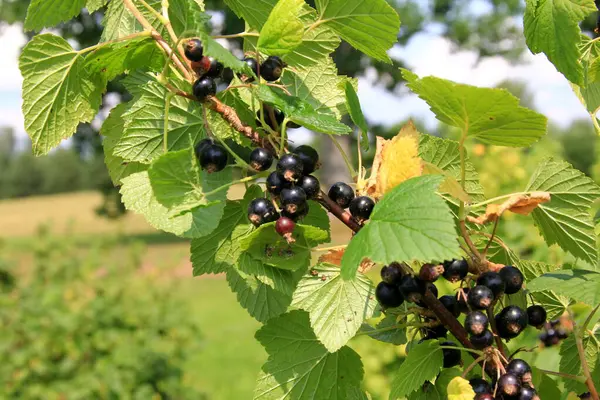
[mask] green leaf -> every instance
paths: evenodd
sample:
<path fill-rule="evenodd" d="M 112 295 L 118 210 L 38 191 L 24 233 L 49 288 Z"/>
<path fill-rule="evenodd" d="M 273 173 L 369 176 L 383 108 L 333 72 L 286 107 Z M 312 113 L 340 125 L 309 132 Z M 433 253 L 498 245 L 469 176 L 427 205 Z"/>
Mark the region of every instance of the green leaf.
<path fill-rule="evenodd" d="M 545 374 L 535 367 L 533 367 L 532 370 L 533 374 L 533 378 L 532 383 L 541 399 L 557 399 L 561 397 L 561 392 L 558 386 L 558 382 L 553 379 L 548 375 Z"/>
<path fill-rule="evenodd" d="M 395 315 L 389 314 L 377 324 L 375 328 L 367 324 L 363 324 L 361 327 L 361 331 L 367 334 L 372 338 L 380 341 L 397 345 L 405 344 L 407 341 L 406 332 L 406 328 L 400 328 L 388 329 L 398 325 L 397 316 Z"/>
<path fill-rule="evenodd" d="M 600 303 L 600 273 L 586 270 L 559 270 L 542 275 L 527 284 L 527 290 L 534 292 L 552 290 L 561 295 L 567 296 L 575 300 L 592 306 Z"/>
<path fill-rule="evenodd" d="M 358 274 L 353 280 L 342 280 L 339 267 L 323 264 L 312 268 L 300 281 L 293 297 L 292 306 L 309 312 L 311 325 L 317 337 L 330 352 L 335 352 L 347 343 L 356 333 L 365 319 L 371 318 L 377 303 L 374 298 L 374 288 L 372 282 L 362 274 Z"/>
<path fill-rule="evenodd" d="M 557 244 L 564 250 L 579 258 L 596 265 L 598 258 L 598 250 L 591 208 L 592 203 L 600 197 L 600 188 L 593 180 L 574 168 L 566 162 L 549 159 L 543 161 L 531 178 L 525 191 L 543 191 L 551 193 L 551 201 L 540 205 L 533 211 L 532 215 L 535 223 L 548 245 Z"/>
<path fill-rule="evenodd" d="M 363 398 L 364 394 L 359 390 L 363 376 L 363 370 L 359 355 L 346 346 L 331 354 L 317 339 L 310 326 L 308 313 L 300 311 L 293 311 L 271 320 L 256 333 L 256 338 L 265 348 L 269 356 L 268 361 L 263 365 L 254 394 L 254 400 L 288 398 L 298 400 L 310 400 L 317 399 L 340 400 Z"/>
<path fill-rule="evenodd" d="M 300 275 L 299 273 L 272 267 L 267 265 L 260 261 L 253 258 L 248 254 L 244 253 L 239 257 L 237 266 L 240 271 L 246 274 L 254 276 L 259 281 L 277 291 L 290 296 L 292 295 L 297 286 Z"/>
<path fill-rule="evenodd" d="M 105 42 L 121 38 L 133 33 L 142 31 L 143 29 L 141 25 L 125 6 L 124 1 L 110 1 L 103 19 L 102 24 L 104 27 L 100 41 Z"/>
<path fill-rule="evenodd" d="M 373 58 L 389 63 L 392 62 L 386 52 L 399 40 L 397 39 L 400 29 L 400 20 L 395 10 L 384 0 L 371 0 L 367 1 L 359 0 L 316 0 L 316 4 L 320 17 L 319 23 L 330 27 L 355 48 Z"/>
<path fill-rule="evenodd" d="M 339 122 L 334 116 L 317 112 L 311 104 L 297 97 L 289 96 L 279 89 L 275 89 L 265 85 L 261 85 L 257 92 L 259 99 L 282 110 L 287 118 L 311 130 L 328 134 L 348 134 L 351 130 L 349 127 Z"/>
<path fill-rule="evenodd" d="M 454 258 L 459 255 L 459 249 L 454 222 L 450 210 L 444 201 L 436 192 L 444 177 L 437 175 L 427 175 L 405 181 L 386 194 L 376 206 L 370 218 L 370 222 L 355 235 L 348 246 L 342 260 L 342 274 L 345 279 L 353 278 L 361 261 L 366 257 L 374 262 L 389 263 L 395 261 L 408 261 L 415 260 L 427 262 Z"/>
<path fill-rule="evenodd" d="M 474 137 L 487 144 L 515 147 L 529 146 L 541 138 L 546 132 L 547 118 L 540 114 L 526 108 L 519 106 L 519 100 L 504 89 L 497 89 L 483 88 L 462 84 L 430 76 L 421 78 L 407 70 L 403 70 L 403 76 L 408 82 L 408 87 L 422 99 L 426 101 L 439 120 L 447 124 L 461 129 L 466 136 Z"/>
<path fill-rule="evenodd" d="M 210 22 L 211 16 L 204 12 L 204 5 L 202 1 L 190 0 L 169 0 L 168 16 L 174 31 L 179 38 L 189 36 L 191 32 L 210 32 Z"/>
<path fill-rule="evenodd" d="M 318 235 L 314 239 L 319 241 L 321 243 L 329 242 L 331 240 L 330 233 L 331 229 L 330 225 L 330 221 L 328 213 L 318 203 L 309 199 L 308 203 L 309 207 L 309 211 L 307 215 L 302 219 L 301 223 L 302 225 L 314 227 L 319 229 L 323 232 L 318 232 Z M 322 233 L 325 232 L 326 236 Z"/>
<path fill-rule="evenodd" d="M 244 19 L 247 24 L 252 28 L 258 31 L 260 31 L 262 27 L 265 23 L 271 11 L 276 4 L 278 0 L 256 0 L 252 1 L 244 0 L 224 0 L 226 5 L 240 18 Z"/>
<path fill-rule="evenodd" d="M 573 90 L 589 113 L 595 114 L 600 106 L 600 82 L 597 78 L 600 71 L 596 71 L 596 67 L 600 67 L 600 65 L 597 61 L 600 56 L 600 43 L 591 39 L 585 35 L 581 35 L 581 63 L 583 67 L 583 84 L 580 86 L 571 83 Z M 596 118 L 594 114 L 591 118 Z"/>
<path fill-rule="evenodd" d="M 427 340 L 417 345 L 411 349 L 402 365 L 398 369 L 392 381 L 390 399 L 395 399 L 404 397 L 422 386 L 424 382 L 429 381 L 435 378 L 442 368 L 443 362 L 443 355 L 438 341 L 432 340 Z"/>
<path fill-rule="evenodd" d="M 363 151 L 368 151 L 369 147 L 369 143 L 367 134 L 368 130 L 368 125 L 365 118 L 361 108 L 359 99 L 355 89 L 351 83 L 348 80 L 344 86 L 346 98 L 346 102 L 350 117 L 356 126 L 360 129 L 361 133 L 361 140 L 360 144 Z"/>
<path fill-rule="evenodd" d="M 427 381 L 416 391 L 411 393 L 407 398 L 409 400 L 444 400 L 448 398 L 443 396 L 441 391 L 437 384 L 437 380 L 435 387 L 431 382 Z"/>
<path fill-rule="evenodd" d="M 203 47 L 203 55 L 213 57 L 224 65 L 224 67 L 229 68 L 236 72 L 248 75 L 254 75 L 254 74 L 249 65 L 236 57 L 208 34 L 204 32 L 199 32 L 198 37 L 201 39 Z"/>
<path fill-rule="evenodd" d="M 593 0 L 582 0 L 578 1 L 566 0 L 526 0 L 526 8 L 524 16 L 524 32 L 527 44 L 532 53 L 537 54 L 543 51 L 548 58 L 565 77 L 574 83 L 581 85 L 583 81 L 583 69 L 579 61 L 581 53 L 579 47 L 581 32 L 579 24 L 585 17 L 596 10 Z"/>
<path fill-rule="evenodd" d="M 447 368 L 442 370 L 436 379 L 435 386 L 438 392 L 441 399 L 447 399 L 448 397 L 447 389 L 450 382 L 457 376 L 461 376 L 462 372 L 459 368 Z"/>
<path fill-rule="evenodd" d="M 582 369 L 576 342 L 575 334 L 571 334 L 568 338 L 563 341 L 560 347 L 560 356 L 559 371 L 562 373 L 578 376 L 583 376 Z M 598 362 L 599 348 L 598 341 L 600 337 L 596 332 L 593 336 L 585 333 L 582 340 L 585 355 L 591 374 L 595 371 Z M 566 387 L 574 390 L 585 387 L 580 384 L 582 383 L 571 382 L 567 383 L 568 379 L 564 379 Z"/>
<path fill-rule="evenodd" d="M 304 5 L 307 4 L 302 0 L 279 0 L 271 12 L 266 22 L 260 32 L 260 36 L 258 40 L 258 48 L 267 54 L 280 55 L 287 54 L 301 44 L 304 30 L 303 24 L 300 18 L 300 14 Z"/>
<path fill-rule="evenodd" d="M 107 4 L 109 0 L 87 0 L 86 3 L 86 7 L 89 13 L 92 13 L 99 10 Z"/>
<path fill-rule="evenodd" d="M 531 293 L 537 303 L 543 306 L 546 310 L 548 315 L 548 319 L 555 319 L 562 315 L 573 302 L 569 297 L 558 295 L 554 290 L 549 290 L 545 291 L 540 291 Z M 514 261 L 514 265 L 522 272 L 527 283 L 542 275 L 560 269 L 561 265 L 555 265 L 532 261 L 520 260 Z"/>
<path fill-rule="evenodd" d="M 52 27 L 62 22 L 68 21 L 79 14 L 86 5 L 86 0 L 32 0 L 29 5 L 24 25 L 25 31 L 39 31 L 44 28 L 48 27 Z"/>
<path fill-rule="evenodd" d="M 49 34 L 43 34 L 34 37 L 25 47 L 19 59 L 19 65 L 23 78 L 23 100 L 22 109 L 25 121 L 25 129 L 32 141 L 32 148 L 35 155 L 44 155 L 61 142 L 74 134 L 80 122 L 91 122 L 99 109 L 103 87 L 98 80 L 93 80 L 85 70 L 83 57 L 69 45 L 67 41 L 57 36 Z"/>

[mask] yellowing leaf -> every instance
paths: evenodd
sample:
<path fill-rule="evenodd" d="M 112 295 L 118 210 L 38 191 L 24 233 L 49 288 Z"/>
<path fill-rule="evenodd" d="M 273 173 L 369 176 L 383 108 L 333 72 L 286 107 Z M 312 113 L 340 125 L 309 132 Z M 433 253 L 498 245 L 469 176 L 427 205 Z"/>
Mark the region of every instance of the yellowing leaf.
<path fill-rule="evenodd" d="M 475 397 L 475 393 L 472 388 L 468 380 L 467 380 L 459 376 L 451 380 L 447 388 L 448 400 L 471 400 Z"/>

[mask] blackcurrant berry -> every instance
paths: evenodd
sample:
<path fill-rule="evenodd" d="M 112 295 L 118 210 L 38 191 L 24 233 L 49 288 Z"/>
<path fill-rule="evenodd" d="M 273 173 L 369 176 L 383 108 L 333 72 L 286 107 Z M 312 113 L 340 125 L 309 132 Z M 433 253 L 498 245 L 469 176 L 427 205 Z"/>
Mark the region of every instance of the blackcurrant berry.
<path fill-rule="evenodd" d="M 492 388 L 489 382 L 481 378 L 473 378 L 469 380 L 469 382 L 475 394 L 479 394 L 492 393 Z"/>
<path fill-rule="evenodd" d="M 380 305 L 384 308 L 392 308 L 400 306 L 404 300 L 401 293 L 396 285 L 385 282 L 380 282 L 376 288 L 376 298 Z"/>
<path fill-rule="evenodd" d="M 400 280 L 398 286 L 403 296 L 406 300 L 410 302 L 415 303 L 419 302 L 422 298 L 423 288 L 421 284 L 414 276 L 410 275 L 404 275 Z"/>
<path fill-rule="evenodd" d="M 184 46 L 184 53 L 186 57 L 191 61 L 201 61 L 203 54 L 203 46 L 201 40 L 197 39 L 189 39 Z"/>
<path fill-rule="evenodd" d="M 494 398 L 493 394 L 489 393 L 484 393 L 482 394 L 477 394 L 474 400 L 494 400 Z"/>
<path fill-rule="evenodd" d="M 505 284 L 505 288 L 504 293 L 509 294 L 514 294 L 521 290 L 524 281 L 524 277 L 522 273 L 518 269 L 513 266 L 505 266 L 504 268 L 500 269 L 499 274 Z"/>
<path fill-rule="evenodd" d="M 480 311 L 473 311 L 466 315 L 464 326 L 467 331 L 468 332 L 473 335 L 481 335 L 488 327 L 489 322 L 488 318 L 485 314 Z"/>
<path fill-rule="evenodd" d="M 292 214 L 297 214 L 298 212 L 306 207 L 307 197 L 305 191 L 300 187 L 296 186 L 288 189 L 283 189 L 280 196 L 282 207 L 287 213 Z"/>
<path fill-rule="evenodd" d="M 203 56 L 200 61 L 191 61 L 190 66 L 191 64 L 191 68 L 195 71 L 198 76 L 205 76 L 206 72 L 210 69 L 211 63 L 211 61 L 209 57 Z"/>
<path fill-rule="evenodd" d="M 480 310 L 487 309 L 493 303 L 494 297 L 492 290 L 486 286 L 478 285 L 471 289 L 468 295 L 468 302 L 471 307 L 475 309 Z"/>
<path fill-rule="evenodd" d="M 426 263 L 422 265 L 419 274 L 419 279 L 423 281 L 435 282 L 443 272 L 444 270 L 442 265 L 438 265 Z"/>
<path fill-rule="evenodd" d="M 247 64 L 254 73 L 257 77 L 258 75 L 258 64 L 255 58 L 249 57 L 245 57 L 242 61 Z M 249 82 L 253 82 L 256 78 L 249 76 L 248 75 L 246 81 Z"/>
<path fill-rule="evenodd" d="M 578 396 L 581 400 L 592 400 L 593 398 L 590 392 L 586 392 L 581 394 Z"/>
<path fill-rule="evenodd" d="M 228 85 L 230 84 L 233 79 L 235 75 L 232 69 L 230 68 L 224 68 L 223 73 L 222 71 L 221 78 L 222 82 Z"/>
<path fill-rule="evenodd" d="M 291 183 L 283 178 L 283 176 L 277 172 L 273 172 L 267 177 L 266 184 L 267 190 L 272 194 L 278 196 L 283 189 L 291 187 Z"/>
<path fill-rule="evenodd" d="M 371 198 L 367 196 L 360 196 L 353 199 L 350 203 L 349 209 L 353 217 L 360 221 L 368 220 L 375 206 L 375 202 Z"/>
<path fill-rule="evenodd" d="M 273 162 L 273 156 L 271 152 L 263 148 L 256 148 L 251 152 L 250 157 L 250 161 L 249 166 L 258 171 L 264 171 L 270 168 Z"/>
<path fill-rule="evenodd" d="M 196 146 L 195 149 L 195 153 L 197 158 L 200 158 L 200 155 L 205 148 L 213 144 L 214 144 L 214 140 L 211 138 L 204 138 L 206 139 L 202 139 Z"/>
<path fill-rule="evenodd" d="M 562 340 L 566 339 L 568 337 L 568 333 L 565 329 L 561 328 L 557 328 L 556 331 L 557 337 Z"/>
<path fill-rule="evenodd" d="M 482 274 L 478 277 L 477 281 L 477 285 L 488 287 L 493 293 L 495 299 L 505 291 L 505 284 L 500 275 L 495 272 L 490 271 Z"/>
<path fill-rule="evenodd" d="M 283 61 L 279 57 L 275 56 L 270 56 L 260 65 L 260 73 L 262 78 L 270 82 L 278 80 L 281 76 L 283 71 L 284 65 Z"/>
<path fill-rule="evenodd" d="M 528 323 L 528 317 L 526 312 L 517 306 L 511 305 L 506 307 L 498 314 L 495 317 L 496 326 L 499 336 L 504 339 L 511 339 L 519 335 L 524 330 Z"/>
<path fill-rule="evenodd" d="M 540 398 L 537 393 L 537 391 L 529 386 L 523 386 L 521 389 L 520 396 L 519 394 L 518 400 L 540 400 Z"/>
<path fill-rule="evenodd" d="M 553 329 L 548 329 L 547 331 L 543 332 L 539 335 L 539 338 L 543 343 L 546 347 L 550 347 L 556 345 L 560 342 L 560 340 L 555 330 Z"/>
<path fill-rule="evenodd" d="M 293 154 L 284 154 L 280 159 L 277 165 L 277 171 L 287 180 L 291 182 L 297 181 L 303 174 L 303 164 L 301 160 L 297 155 Z"/>
<path fill-rule="evenodd" d="M 530 383 L 532 379 L 532 372 L 531 368 L 528 363 L 521 359 L 513 359 L 505 366 L 506 372 L 516 375 L 523 383 Z"/>
<path fill-rule="evenodd" d="M 510 373 L 506 373 L 499 378 L 497 383 L 498 393 L 502 395 L 509 396 L 518 396 L 521 390 L 521 386 L 520 381 L 518 377 Z"/>
<path fill-rule="evenodd" d="M 404 275 L 402 268 L 399 263 L 394 262 L 389 265 L 383 267 L 380 271 L 381 279 L 385 282 L 396 285 L 399 284 L 401 279 Z"/>
<path fill-rule="evenodd" d="M 533 305 L 527 308 L 527 313 L 530 325 L 535 327 L 539 329 L 543 326 L 546 321 L 547 313 L 545 309 L 540 305 Z"/>
<path fill-rule="evenodd" d="M 319 156 L 317 151 L 313 147 L 306 145 L 302 145 L 298 147 L 293 151 L 303 162 L 303 174 L 306 175 L 310 174 L 316 170 L 318 165 L 319 160 Z"/>
<path fill-rule="evenodd" d="M 318 180 L 314 176 L 310 175 L 304 175 L 299 179 L 298 185 L 306 192 L 307 198 L 312 199 L 316 198 L 320 192 L 320 184 Z"/>
<path fill-rule="evenodd" d="M 468 263 L 463 259 L 457 260 L 445 261 L 443 264 L 444 268 L 444 272 L 443 274 L 444 278 L 451 282 L 455 282 L 463 279 L 467 276 L 468 272 Z"/>
<path fill-rule="evenodd" d="M 456 299 L 455 296 L 449 295 L 445 295 L 441 297 L 440 296 L 439 300 L 444 306 L 454 317 L 459 317 L 460 313 L 459 307 Z"/>
<path fill-rule="evenodd" d="M 263 198 L 258 198 L 251 201 L 248 207 L 248 217 L 254 226 L 259 226 L 266 223 L 275 221 L 279 216 L 276 209 L 272 203 L 272 202 L 267 199 Z"/>
<path fill-rule="evenodd" d="M 304 208 L 298 208 L 296 212 L 294 213 L 287 211 L 284 208 L 281 213 L 282 215 L 291 219 L 295 222 L 296 222 L 303 218 L 307 215 L 309 211 L 309 206 L 306 202 Z"/>
<path fill-rule="evenodd" d="M 481 350 L 492 345 L 494 341 L 494 337 L 492 332 L 489 330 L 485 330 L 482 334 L 478 335 L 472 335 L 468 338 L 476 349 Z"/>
<path fill-rule="evenodd" d="M 285 118 L 285 114 L 276 108 L 272 107 L 268 105 L 263 105 L 263 118 L 265 122 L 271 129 L 278 132 Z M 260 116 L 260 110 L 256 112 L 257 118 L 257 125 L 261 125 Z M 289 128 L 289 122 L 288 125 Z"/>
<path fill-rule="evenodd" d="M 425 331 L 425 336 L 424 338 L 425 340 L 442 338 L 447 336 L 448 330 L 441 324 L 434 327 L 429 327 L 425 328 L 424 333 Z"/>
<path fill-rule="evenodd" d="M 328 193 L 330 199 L 337 203 L 340 207 L 344 209 L 348 207 L 355 196 L 354 190 L 348 185 L 342 182 L 336 182 L 330 189 Z"/>
<path fill-rule="evenodd" d="M 457 292 L 456 297 L 457 302 L 459 310 L 462 313 L 468 313 L 470 310 L 468 304 L 468 295 L 470 291 L 470 288 L 466 287 L 468 288 L 463 288 Z"/>
<path fill-rule="evenodd" d="M 461 351 L 457 349 L 452 349 L 442 348 L 443 356 L 443 368 L 450 368 L 459 364 L 461 360 Z M 456 343 L 449 341 L 441 342 L 441 346 L 450 346 L 457 347 Z"/>
<path fill-rule="evenodd" d="M 218 78 L 221 77 L 224 68 L 223 64 L 218 61 L 213 57 L 209 57 L 209 60 L 210 64 L 208 69 L 205 73 L 205 77 L 206 76 L 214 78 Z"/>
<path fill-rule="evenodd" d="M 288 235 L 292 233 L 295 227 L 295 222 L 290 219 L 286 217 L 280 217 L 277 221 L 275 227 L 276 231 L 279 235 L 284 236 Z"/>
<path fill-rule="evenodd" d="M 205 101 L 208 96 L 214 96 L 216 93 L 216 84 L 212 78 L 208 77 L 201 77 L 194 83 L 193 88 L 193 93 L 196 98 L 200 101 Z"/>
<path fill-rule="evenodd" d="M 217 144 L 211 144 L 204 147 L 199 155 L 199 160 L 201 168 L 205 170 L 209 173 L 217 172 L 222 170 L 226 167 L 227 163 L 228 157 L 227 151 L 221 146 Z"/>

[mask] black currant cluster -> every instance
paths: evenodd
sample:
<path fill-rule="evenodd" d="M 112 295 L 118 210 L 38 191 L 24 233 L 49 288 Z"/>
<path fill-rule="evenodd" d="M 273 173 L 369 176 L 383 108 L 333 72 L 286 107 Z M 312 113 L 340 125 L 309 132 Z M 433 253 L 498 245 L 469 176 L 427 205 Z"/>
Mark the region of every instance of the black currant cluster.
<path fill-rule="evenodd" d="M 541 400 L 532 384 L 532 373 L 531 368 L 528 363 L 520 359 L 513 359 L 504 367 L 505 371 L 502 375 L 491 374 L 492 378 L 492 383 L 480 377 L 471 379 L 469 382 L 475 394 L 475 400 Z"/>
<path fill-rule="evenodd" d="M 328 194 L 329 198 L 337 204 L 343 209 L 349 208 L 351 215 L 359 222 L 363 222 L 369 219 L 375 205 L 375 203 L 373 199 L 367 196 L 360 196 L 356 197 L 353 189 L 347 184 L 342 182 L 338 182 L 330 187 Z"/>
<path fill-rule="evenodd" d="M 539 336 L 540 340 L 545 347 L 550 347 L 559 344 L 561 340 L 563 340 L 567 338 L 572 328 L 571 324 L 568 322 L 564 323 L 559 319 L 546 322 L 542 324 L 542 332 Z"/>

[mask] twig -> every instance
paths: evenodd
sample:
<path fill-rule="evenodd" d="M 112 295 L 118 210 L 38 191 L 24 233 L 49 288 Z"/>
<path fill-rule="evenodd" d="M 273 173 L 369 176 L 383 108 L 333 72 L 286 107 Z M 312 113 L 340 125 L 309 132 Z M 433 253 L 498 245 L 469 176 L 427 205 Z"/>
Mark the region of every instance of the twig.
<path fill-rule="evenodd" d="M 577 381 L 584 383 L 586 378 L 574 375 L 567 374 L 559 372 L 551 371 L 538 368 L 539 371 L 543 373 L 548 375 L 552 375 L 561 377 Z"/>
<path fill-rule="evenodd" d="M 585 383 L 591 395 L 593 400 L 600 400 L 598 393 L 592 379 L 591 372 L 585 356 L 585 351 L 581 337 L 578 335 L 576 335 L 576 343 L 580 360 L 581 362 L 583 373 L 586 379 Z"/>
<path fill-rule="evenodd" d="M 482 253 L 483 257 L 487 257 L 487 253 L 491 244 L 494 240 L 499 222 L 499 218 L 495 220 L 492 232 L 488 242 Z"/>
<path fill-rule="evenodd" d="M 359 231 L 362 227 L 351 215 L 343 209 L 335 202 L 328 197 L 325 193 L 321 191 L 316 200 L 328 211 L 330 212 L 335 216 L 349 228 L 355 232 L 355 233 Z"/>
<path fill-rule="evenodd" d="M 470 237 L 466 228 L 466 224 L 464 220 L 460 220 L 459 223 L 462 235 L 466 243 L 473 254 L 475 256 L 480 260 L 482 260 L 482 256 L 472 241 Z"/>

